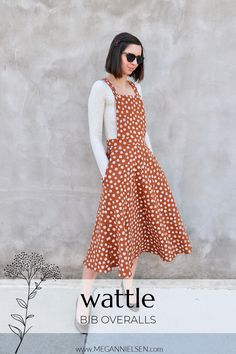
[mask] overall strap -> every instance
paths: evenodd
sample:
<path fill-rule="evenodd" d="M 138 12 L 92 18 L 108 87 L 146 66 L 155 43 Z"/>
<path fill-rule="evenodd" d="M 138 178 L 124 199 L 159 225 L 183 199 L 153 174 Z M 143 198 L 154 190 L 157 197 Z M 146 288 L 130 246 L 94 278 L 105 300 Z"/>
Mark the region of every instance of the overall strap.
<path fill-rule="evenodd" d="M 107 78 L 102 78 L 102 80 L 103 80 L 109 85 L 112 90 L 113 93 L 116 98 L 117 94 L 117 93 L 114 87 L 111 83 Z"/>
<path fill-rule="evenodd" d="M 134 90 L 135 94 L 136 95 L 140 96 L 139 92 L 134 82 L 130 80 L 128 80 L 128 81 Z"/>

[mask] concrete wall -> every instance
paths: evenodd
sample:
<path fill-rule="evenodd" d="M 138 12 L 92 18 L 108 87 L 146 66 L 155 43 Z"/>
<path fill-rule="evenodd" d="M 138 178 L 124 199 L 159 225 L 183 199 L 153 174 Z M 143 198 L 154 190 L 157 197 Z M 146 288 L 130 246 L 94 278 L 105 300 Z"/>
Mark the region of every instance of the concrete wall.
<path fill-rule="evenodd" d="M 105 1 L 77 0 L 43 1 L 23 0 L 7 1 L 1 0 L 0 5 L 0 108 L 0 244 L 0 265 L 3 278 L 3 266 L 10 262 L 15 254 L 21 251 L 42 253 L 47 261 L 59 265 L 65 278 L 77 278 L 81 276 L 81 264 L 91 236 L 101 189 L 100 174 L 93 155 L 89 140 L 87 114 L 87 100 L 92 83 L 106 74 L 104 70 L 105 59 L 113 36 L 120 32 L 127 31 L 139 37 L 145 48 L 145 78 L 142 84 L 143 95 L 148 121 L 148 130 L 155 154 L 166 174 L 193 245 L 193 254 L 189 255 L 180 255 L 171 263 L 164 263 L 155 255 L 142 253 L 135 277 L 156 278 L 230 278 L 235 276 L 236 267 L 235 202 L 235 136 L 236 28 L 235 24 L 236 4 L 235 0 L 191 0 L 149 1 L 135 0 Z M 115 270 L 103 277 L 118 277 Z"/>

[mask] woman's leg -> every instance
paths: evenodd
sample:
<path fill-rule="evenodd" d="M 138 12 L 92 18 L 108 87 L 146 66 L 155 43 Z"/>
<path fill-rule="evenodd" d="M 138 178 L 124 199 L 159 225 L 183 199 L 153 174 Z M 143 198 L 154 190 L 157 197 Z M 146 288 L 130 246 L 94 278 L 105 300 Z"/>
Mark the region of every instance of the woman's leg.
<path fill-rule="evenodd" d="M 97 272 L 88 268 L 84 265 L 83 267 L 82 280 L 81 294 L 85 294 L 84 295 L 87 302 L 89 298 L 92 293 L 93 285 L 95 278 L 96 280 Z M 87 307 L 85 306 L 83 301 L 82 296 L 79 296 L 79 299 L 77 304 L 76 315 L 77 320 L 80 322 L 80 316 L 88 316 L 89 312 L 89 306 Z"/>
<path fill-rule="evenodd" d="M 123 281 L 124 286 L 125 290 L 129 289 L 130 290 L 130 294 L 134 294 L 132 295 L 130 295 L 130 301 L 131 303 L 135 303 L 136 299 L 135 294 L 133 287 L 133 280 L 137 265 L 138 261 L 138 257 L 137 256 L 134 260 L 133 265 L 131 270 L 132 274 L 129 278 L 124 278 Z"/>

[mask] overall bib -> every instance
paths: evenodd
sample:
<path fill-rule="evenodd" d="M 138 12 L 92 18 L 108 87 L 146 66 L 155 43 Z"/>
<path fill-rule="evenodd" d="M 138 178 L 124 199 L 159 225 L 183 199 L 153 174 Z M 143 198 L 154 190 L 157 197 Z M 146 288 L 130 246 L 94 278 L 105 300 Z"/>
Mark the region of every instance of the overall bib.
<path fill-rule="evenodd" d="M 147 252 L 159 255 L 162 260 L 168 262 L 172 261 L 177 254 L 183 253 L 188 254 L 192 252 L 192 247 L 175 202 L 166 177 L 160 165 L 152 152 L 145 143 L 146 123 L 146 118 L 143 101 L 133 81 L 128 81 L 134 90 L 135 95 L 118 94 L 108 78 L 102 78 L 110 87 L 114 95 L 116 106 L 117 138 L 106 140 L 107 146 L 106 154 L 108 158 L 108 164 L 102 184 L 102 189 L 95 224 L 87 254 L 83 262 L 89 269 L 105 273 L 111 271 L 114 267 L 118 267 L 118 276 L 124 278 L 130 277 L 134 259 L 142 253 Z"/>

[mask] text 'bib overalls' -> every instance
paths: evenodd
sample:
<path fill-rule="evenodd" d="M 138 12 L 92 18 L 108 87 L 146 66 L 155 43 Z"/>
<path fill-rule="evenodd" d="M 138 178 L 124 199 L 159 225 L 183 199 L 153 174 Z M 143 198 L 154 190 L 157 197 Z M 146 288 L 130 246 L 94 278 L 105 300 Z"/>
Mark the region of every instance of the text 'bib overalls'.
<path fill-rule="evenodd" d="M 181 218 L 165 175 L 160 165 L 152 152 L 145 143 L 146 125 L 146 118 L 143 101 L 134 82 L 128 81 L 134 90 L 135 95 L 118 94 L 108 78 L 102 78 L 111 88 L 115 98 L 116 108 L 117 138 L 107 140 L 107 150 L 108 164 L 103 181 L 101 194 L 95 224 L 87 254 L 83 262 L 87 267 L 98 272 L 108 272 L 117 266 L 119 271 L 118 276 L 124 278 L 130 277 L 134 258 L 144 252 L 148 252 L 159 255 L 163 261 L 171 262 L 177 254 L 183 253 L 188 254 L 192 252 L 192 247 Z"/>

